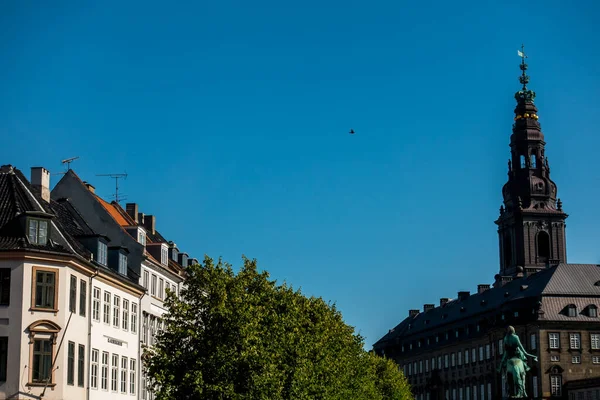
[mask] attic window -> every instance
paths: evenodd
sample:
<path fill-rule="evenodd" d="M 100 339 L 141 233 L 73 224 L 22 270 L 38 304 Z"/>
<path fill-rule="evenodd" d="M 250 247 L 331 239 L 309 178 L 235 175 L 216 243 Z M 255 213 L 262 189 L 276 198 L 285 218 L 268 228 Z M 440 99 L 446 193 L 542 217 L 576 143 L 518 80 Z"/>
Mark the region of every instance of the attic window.
<path fill-rule="evenodd" d="M 127 275 L 127 255 L 122 253 L 119 253 L 119 259 L 118 272 L 122 275 Z"/>
<path fill-rule="evenodd" d="M 165 246 L 161 246 L 161 263 L 164 265 L 168 265 L 168 248 Z"/>
<path fill-rule="evenodd" d="M 594 285 L 596 286 L 600 286 L 600 281 L 597 281 L 597 283 L 596 281 Z"/>
<path fill-rule="evenodd" d="M 138 228 L 138 233 L 137 231 L 138 238 L 138 242 L 144 246 L 146 245 L 146 233 L 140 228 Z"/>
<path fill-rule="evenodd" d="M 102 265 L 106 266 L 107 264 L 107 244 L 99 240 L 98 243 L 97 257 L 97 262 Z"/>
<path fill-rule="evenodd" d="M 48 220 L 28 218 L 28 238 L 30 243 L 40 245 L 46 245 L 48 240 Z"/>
<path fill-rule="evenodd" d="M 595 318 L 598 316 L 597 311 L 597 307 L 594 305 L 590 305 L 588 308 L 588 316 L 594 318 Z"/>
<path fill-rule="evenodd" d="M 576 317 L 577 315 L 577 309 L 575 305 L 573 304 L 572 304 L 567 307 L 568 316 L 571 317 Z"/>

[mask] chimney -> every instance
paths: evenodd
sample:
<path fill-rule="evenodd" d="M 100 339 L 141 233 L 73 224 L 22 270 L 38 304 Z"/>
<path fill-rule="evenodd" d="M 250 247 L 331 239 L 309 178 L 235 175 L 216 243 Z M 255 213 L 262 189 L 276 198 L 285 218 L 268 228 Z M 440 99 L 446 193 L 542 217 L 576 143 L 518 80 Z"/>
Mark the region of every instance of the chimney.
<path fill-rule="evenodd" d="M 468 298 L 470 295 L 470 291 L 459 291 L 458 293 L 458 297 L 460 300 L 464 300 Z"/>
<path fill-rule="evenodd" d="M 448 298 L 440 298 L 440 305 L 441 307 L 448 303 L 450 299 Z"/>
<path fill-rule="evenodd" d="M 91 193 L 95 193 L 95 187 L 89 183 L 84 181 L 85 182 L 83 182 L 86 187 Z"/>
<path fill-rule="evenodd" d="M 39 190 L 42 199 L 47 202 L 50 202 L 50 172 L 42 167 L 31 167 L 31 183 L 33 187 Z"/>
<path fill-rule="evenodd" d="M 412 309 L 410 310 L 409 311 L 409 317 L 416 317 L 419 313 L 420 311 L 417 309 Z"/>
<path fill-rule="evenodd" d="M 479 284 L 477 287 L 477 293 L 483 293 L 485 291 L 490 289 L 490 285 L 488 284 Z"/>
<path fill-rule="evenodd" d="M 435 308 L 435 305 L 433 304 L 424 304 L 424 312 L 427 312 Z"/>
<path fill-rule="evenodd" d="M 145 215 L 143 219 L 143 224 L 147 231 L 151 232 L 151 234 L 155 234 L 155 228 L 156 220 L 155 216 L 151 215 Z"/>
<path fill-rule="evenodd" d="M 136 222 L 134 223 L 139 223 L 138 218 L 138 207 L 137 203 L 127 203 L 126 206 L 126 211 L 129 216 Z"/>

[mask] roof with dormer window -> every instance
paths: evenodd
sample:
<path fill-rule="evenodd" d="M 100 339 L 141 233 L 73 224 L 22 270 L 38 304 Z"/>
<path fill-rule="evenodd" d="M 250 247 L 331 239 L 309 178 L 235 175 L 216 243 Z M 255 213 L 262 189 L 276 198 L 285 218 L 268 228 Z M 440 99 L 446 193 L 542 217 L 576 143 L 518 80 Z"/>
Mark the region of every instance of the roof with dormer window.
<path fill-rule="evenodd" d="M 37 190 L 33 188 L 20 170 L 10 165 L 5 165 L 0 168 L 0 250 L 33 250 L 59 253 L 76 254 L 85 257 L 86 251 L 72 236 L 68 234 L 62 225 L 60 219 L 55 216 L 62 211 L 60 205 L 52 200 L 50 204 L 41 199 Z M 38 245 L 29 241 L 25 224 L 24 217 L 48 219 L 49 223 L 49 239 L 45 245 Z"/>
<path fill-rule="evenodd" d="M 385 347 L 387 343 L 414 336 L 416 338 L 420 335 L 437 328 L 444 329 L 451 329 L 460 321 L 468 319 L 480 314 L 509 310 L 512 304 L 524 299 L 541 300 L 540 306 L 545 320 L 559 321 L 566 320 L 596 321 L 598 319 L 579 312 L 576 317 L 565 316 L 563 310 L 570 305 L 574 305 L 579 309 L 583 309 L 591 304 L 590 297 L 596 299 L 600 305 L 600 286 L 595 285 L 596 281 L 600 280 L 600 265 L 592 264 L 570 264 L 562 263 L 525 277 L 516 278 L 504 284 L 464 298 L 452 300 L 443 305 L 424 312 L 406 318 L 374 344 L 374 347 Z"/>

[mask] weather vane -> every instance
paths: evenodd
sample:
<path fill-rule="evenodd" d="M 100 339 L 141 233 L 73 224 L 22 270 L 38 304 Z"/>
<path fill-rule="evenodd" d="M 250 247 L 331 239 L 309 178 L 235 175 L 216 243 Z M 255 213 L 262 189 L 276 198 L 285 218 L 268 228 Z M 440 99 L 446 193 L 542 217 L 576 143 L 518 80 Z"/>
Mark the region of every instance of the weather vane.
<path fill-rule="evenodd" d="M 521 71 L 522 69 L 522 74 L 519 78 L 520 83 L 523 85 L 523 90 L 527 89 L 526 88 L 526 84 L 529 83 L 529 76 L 524 72 L 526 71 L 528 67 L 526 63 L 525 62 L 525 58 L 528 58 L 524 51 L 524 46 L 522 43 L 521 50 L 518 50 L 518 56 L 522 59 L 520 67 Z"/>

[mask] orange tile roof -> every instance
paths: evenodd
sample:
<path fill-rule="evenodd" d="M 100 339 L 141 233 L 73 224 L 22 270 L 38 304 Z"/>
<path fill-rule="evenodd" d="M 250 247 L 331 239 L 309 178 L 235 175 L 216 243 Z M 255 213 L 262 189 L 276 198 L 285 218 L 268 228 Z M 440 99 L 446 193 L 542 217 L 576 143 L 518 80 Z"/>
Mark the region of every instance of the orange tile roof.
<path fill-rule="evenodd" d="M 119 225 L 124 226 L 128 226 L 130 225 L 122 215 L 117 211 L 113 205 L 107 202 L 101 198 L 97 195 L 96 196 L 97 199 L 100 203 L 107 211 Z"/>

